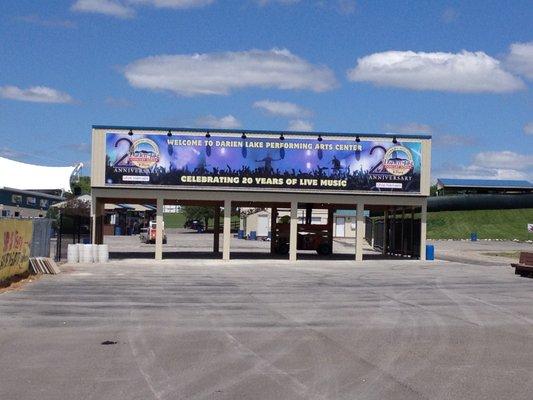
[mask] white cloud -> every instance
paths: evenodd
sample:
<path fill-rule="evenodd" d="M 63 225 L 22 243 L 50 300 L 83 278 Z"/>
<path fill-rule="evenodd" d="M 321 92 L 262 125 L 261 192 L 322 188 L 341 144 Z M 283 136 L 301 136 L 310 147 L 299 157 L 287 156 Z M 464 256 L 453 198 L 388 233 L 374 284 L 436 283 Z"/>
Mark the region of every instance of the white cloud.
<path fill-rule="evenodd" d="M 477 142 L 476 138 L 466 134 L 452 134 L 444 132 L 437 128 L 424 123 L 412 122 L 402 124 L 385 124 L 384 129 L 392 133 L 415 134 L 431 134 L 435 146 L 441 147 L 464 146 L 470 146 L 476 144 Z"/>
<path fill-rule="evenodd" d="M 268 100 L 262 100 L 260 101 L 256 101 L 253 105 L 254 108 L 260 109 L 271 115 L 292 118 L 298 118 L 312 115 L 310 111 L 296 104 L 289 102 L 276 101 Z"/>
<path fill-rule="evenodd" d="M 81 153 L 90 153 L 91 149 L 91 143 L 81 142 L 82 143 L 77 142 L 75 143 L 71 143 L 62 145 L 63 148 L 73 151 Z M 84 166 L 86 166 L 85 164 L 84 162 Z"/>
<path fill-rule="evenodd" d="M 474 155 L 472 164 L 466 166 L 447 163 L 434 171 L 434 175 L 440 177 L 494 179 L 524 179 L 529 180 L 533 179 L 533 155 L 516 153 L 511 151 L 488 151 L 478 153 Z"/>
<path fill-rule="evenodd" d="M 196 122 L 198 126 L 209 128 L 228 129 L 235 129 L 241 127 L 241 122 L 236 118 L 232 115 L 229 115 L 218 118 L 213 115 L 207 115 L 198 118 Z"/>
<path fill-rule="evenodd" d="M 529 180 L 533 179 L 533 156 L 528 154 L 520 154 L 512 151 L 505 150 L 503 151 L 486 151 L 475 154 L 470 165 L 445 164 L 432 172 L 439 177 L 466 178 L 495 179 L 524 179 Z"/>
<path fill-rule="evenodd" d="M 28 154 L 25 153 L 6 146 L 0 146 L 0 157 L 2 157 L 10 159 L 15 159 L 13 160 L 20 159 Z"/>
<path fill-rule="evenodd" d="M 530 79 L 533 79 L 533 41 L 528 43 L 515 43 L 510 46 L 510 52 L 507 58 L 507 64 L 509 68 L 515 72 L 524 76 Z"/>
<path fill-rule="evenodd" d="M 313 129 L 313 124 L 310 122 L 305 120 L 297 119 L 295 120 L 291 120 L 289 123 L 287 130 L 292 131 L 312 131 Z"/>
<path fill-rule="evenodd" d="M 300 0 L 256 0 L 256 4 L 257 3 L 262 6 L 268 5 L 269 4 L 273 4 L 275 3 L 285 5 L 295 4 L 300 2 Z"/>
<path fill-rule="evenodd" d="M 531 172 L 523 171 L 507 168 L 487 168 L 474 165 L 462 166 L 464 165 L 448 165 L 446 164 L 440 168 L 433 170 L 432 173 L 436 178 L 452 178 L 475 179 L 504 179 L 529 180 L 533 175 Z"/>
<path fill-rule="evenodd" d="M 130 84 L 135 87 L 154 90 L 167 90 L 179 95 L 189 96 L 200 95 L 227 95 L 233 90 L 253 87 L 286 89 L 304 89 L 320 92 L 332 89 L 336 84 L 336 79 L 332 71 L 328 67 L 314 65 L 284 49 L 273 49 L 268 51 L 260 50 L 251 50 L 247 51 L 184 55 L 161 55 L 140 59 L 130 64 L 125 67 L 125 75 Z"/>
<path fill-rule="evenodd" d="M 533 154 L 529 154 L 525 155 L 516 153 L 511 151 L 488 151 L 486 152 L 481 152 L 475 155 L 474 160 L 474 165 L 486 168 L 506 168 L 516 170 L 525 170 L 533 168 Z"/>
<path fill-rule="evenodd" d="M 25 15 L 14 18 L 18 21 L 30 24 L 51 28 L 65 28 L 72 29 L 78 27 L 73 21 L 61 19 L 54 19 L 44 18 L 36 14 L 32 14 L 28 15 Z"/>
<path fill-rule="evenodd" d="M 525 124 L 523 130 L 526 135 L 533 135 L 533 122 L 528 122 L 530 123 Z"/>
<path fill-rule="evenodd" d="M 216 0 L 126 0 L 132 4 L 138 4 L 149 5 L 158 8 L 162 8 L 185 9 L 194 8 L 206 6 L 211 4 Z"/>
<path fill-rule="evenodd" d="M 468 135 L 450 134 L 445 134 L 447 133 L 441 134 L 440 133 L 433 136 L 433 143 L 437 146 L 441 147 L 462 146 L 460 147 L 468 146 L 472 146 L 478 144 L 478 140 L 474 137 Z"/>
<path fill-rule="evenodd" d="M 118 108 L 128 108 L 133 106 L 132 102 L 126 98 L 120 97 L 114 97 L 108 96 L 104 101 L 105 104 L 111 107 Z"/>
<path fill-rule="evenodd" d="M 14 86 L 4 86 L 0 88 L 0 97 L 14 100 L 31 102 L 52 103 L 71 103 L 75 100 L 68 94 L 55 89 L 43 86 L 35 86 L 24 89 Z"/>
<path fill-rule="evenodd" d="M 385 124 L 385 129 L 392 132 L 396 133 L 413 134 L 430 134 L 434 131 L 433 127 L 427 124 L 414 122 L 410 122 L 405 124 Z"/>
<path fill-rule="evenodd" d="M 338 0 L 336 5 L 336 9 L 340 14 L 344 15 L 348 15 L 353 14 L 356 10 L 356 4 L 355 0 Z"/>
<path fill-rule="evenodd" d="M 353 14 L 356 10 L 356 0 L 318 0 L 313 2 L 297 0 L 254 0 L 260 6 L 265 6 L 273 4 L 286 5 L 284 6 L 299 4 L 310 4 L 317 8 L 329 10 L 333 10 L 337 12 L 342 15 L 348 15 Z"/>
<path fill-rule="evenodd" d="M 187 9 L 206 6 L 213 3 L 216 0 L 78 0 L 70 7 L 73 11 L 102 14 L 122 18 L 132 18 L 135 14 L 135 10 L 134 6 L 151 6 L 157 8 Z"/>
<path fill-rule="evenodd" d="M 95 13 L 122 18 L 130 18 L 134 16 L 135 12 L 134 10 L 123 2 L 115 0 L 78 0 L 72 5 L 71 9 L 78 12 Z"/>
<path fill-rule="evenodd" d="M 482 52 L 473 52 L 463 51 L 459 53 L 398 51 L 379 52 L 358 59 L 356 67 L 348 71 L 349 80 L 359 82 L 371 82 L 380 86 L 389 86 L 417 90 L 430 90 L 465 93 L 472 93 L 491 92 L 495 93 L 510 92 L 525 88 L 524 82 L 503 69 L 499 61 Z"/>
<path fill-rule="evenodd" d="M 448 7 L 443 12 L 441 16 L 442 21 L 445 23 L 450 23 L 454 22 L 457 18 L 458 17 L 458 13 L 454 8 Z"/>

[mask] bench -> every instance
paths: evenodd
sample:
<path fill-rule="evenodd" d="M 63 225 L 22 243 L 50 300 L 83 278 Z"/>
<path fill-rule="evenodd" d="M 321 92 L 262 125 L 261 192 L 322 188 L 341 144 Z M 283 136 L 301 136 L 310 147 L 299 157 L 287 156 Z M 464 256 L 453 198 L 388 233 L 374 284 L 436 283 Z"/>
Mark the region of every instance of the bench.
<path fill-rule="evenodd" d="M 512 263 L 511 265 L 515 270 L 515 274 L 522 276 L 533 277 L 533 253 L 527 252 L 521 252 L 520 254 L 519 263 Z"/>

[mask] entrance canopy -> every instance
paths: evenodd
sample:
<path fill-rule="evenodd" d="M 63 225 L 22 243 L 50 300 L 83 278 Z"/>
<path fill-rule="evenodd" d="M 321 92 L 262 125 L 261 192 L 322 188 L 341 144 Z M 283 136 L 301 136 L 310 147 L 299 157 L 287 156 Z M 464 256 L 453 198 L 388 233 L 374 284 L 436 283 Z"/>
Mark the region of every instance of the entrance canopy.
<path fill-rule="evenodd" d="M 165 204 L 194 204 L 224 207 L 224 234 L 223 259 L 229 259 L 229 248 L 231 208 L 239 206 L 286 207 L 291 209 L 291 246 L 290 259 L 296 259 L 297 211 L 299 206 L 328 204 L 339 209 L 357 209 L 357 241 L 360 248 L 364 234 L 364 210 L 403 206 L 420 208 L 425 219 L 426 198 L 429 194 L 431 137 L 426 135 L 300 132 L 246 131 L 133 127 L 94 126 L 92 140 L 92 177 L 93 215 L 97 218 L 102 211 L 100 206 L 106 202 L 122 203 L 157 204 L 158 230 Z M 162 242 L 156 239 L 156 258 L 162 258 Z M 425 246 L 425 221 L 423 239 L 420 244 Z M 95 228 L 93 240 L 99 239 Z"/>

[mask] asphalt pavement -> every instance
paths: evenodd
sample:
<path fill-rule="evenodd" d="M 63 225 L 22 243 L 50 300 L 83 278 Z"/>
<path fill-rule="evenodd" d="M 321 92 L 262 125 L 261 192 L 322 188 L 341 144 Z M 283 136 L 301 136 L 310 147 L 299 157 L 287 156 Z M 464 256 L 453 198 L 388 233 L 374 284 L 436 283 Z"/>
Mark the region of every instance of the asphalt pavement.
<path fill-rule="evenodd" d="M 430 262 L 392 260 L 380 261 L 299 261 L 294 264 L 281 260 L 230 261 L 208 260 L 127 260 L 101 265 L 63 266 L 64 272 L 56 276 L 45 276 L 14 291 L 0 293 L 0 400 L 238 399 L 381 399 L 532 399 L 533 388 L 533 280 L 516 276 L 507 264 L 483 266 L 440 261 Z"/>

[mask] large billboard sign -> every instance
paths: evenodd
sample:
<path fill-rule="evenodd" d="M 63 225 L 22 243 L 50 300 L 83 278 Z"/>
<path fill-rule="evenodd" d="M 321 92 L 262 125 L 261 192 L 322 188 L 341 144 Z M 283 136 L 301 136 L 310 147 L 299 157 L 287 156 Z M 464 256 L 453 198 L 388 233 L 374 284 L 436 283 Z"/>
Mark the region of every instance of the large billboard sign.
<path fill-rule="evenodd" d="M 366 141 L 348 137 L 340 139 L 311 137 L 303 138 L 254 137 L 175 134 L 171 136 L 156 134 L 132 134 L 108 132 L 106 136 L 106 168 L 105 175 L 106 185 L 195 186 L 209 186 L 237 188 L 293 189 L 402 192 L 420 192 L 421 143 L 411 141 L 394 143 L 390 140 Z"/>

